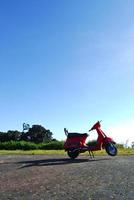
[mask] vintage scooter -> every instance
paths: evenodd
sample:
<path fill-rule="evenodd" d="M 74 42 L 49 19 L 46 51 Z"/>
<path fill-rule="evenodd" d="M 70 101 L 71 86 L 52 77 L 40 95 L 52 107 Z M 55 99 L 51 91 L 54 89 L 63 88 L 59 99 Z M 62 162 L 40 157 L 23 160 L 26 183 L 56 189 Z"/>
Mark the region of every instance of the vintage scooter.
<path fill-rule="evenodd" d="M 115 145 L 116 144 L 114 140 L 111 138 L 106 136 L 106 134 L 102 131 L 100 127 L 101 127 L 100 121 L 99 121 L 93 125 L 93 127 L 88 131 L 96 130 L 98 135 L 97 141 L 94 143 L 90 142 L 86 144 L 85 142 L 88 136 L 88 134 L 86 133 L 80 134 L 82 133 L 69 133 L 67 129 L 65 127 L 64 129 L 65 135 L 66 133 L 67 138 L 64 144 L 64 148 L 66 152 L 67 150 L 68 155 L 71 159 L 75 159 L 80 153 L 84 153 L 84 152 L 88 151 L 91 157 L 94 157 L 93 151 L 97 151 L 103 149 L 105 149 L 108 155 L 112 156 L 116 156 L 117 154 L 117 149 Z"/>

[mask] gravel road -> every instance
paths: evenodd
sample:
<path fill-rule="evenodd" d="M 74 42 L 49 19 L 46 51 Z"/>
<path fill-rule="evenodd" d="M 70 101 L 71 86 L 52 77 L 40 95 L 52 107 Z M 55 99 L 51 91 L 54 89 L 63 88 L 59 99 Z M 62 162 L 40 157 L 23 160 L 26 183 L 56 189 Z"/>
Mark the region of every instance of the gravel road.
<path fill-rule="evenodd" d="M 79 156 L 76 160 L 72 161 L 66 156 L 52 155 L 23 155 L 14 156 L 0 156 L 0 200 L 67 200 L 107 200 L 111 199 L 120 200 L 129 200 L 134 199 L 134 156 L 118 156 L 114 157 L 104 156 L 96 156 L 93 160 L 87 156 Z"/>

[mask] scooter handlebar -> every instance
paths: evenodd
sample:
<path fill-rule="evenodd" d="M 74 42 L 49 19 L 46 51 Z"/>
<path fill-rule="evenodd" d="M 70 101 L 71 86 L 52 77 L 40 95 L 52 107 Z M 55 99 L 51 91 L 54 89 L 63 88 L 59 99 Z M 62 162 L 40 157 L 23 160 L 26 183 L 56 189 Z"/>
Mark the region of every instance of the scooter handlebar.
<path fill-rule="evenodd" d="M 95 128 L 102 126 L 99 124 L 103 121 L 101 120 L 99 121 L 93 125 L 93 127 L 88 131 L 91 131 L 95 129 L 97 129 Z"/>

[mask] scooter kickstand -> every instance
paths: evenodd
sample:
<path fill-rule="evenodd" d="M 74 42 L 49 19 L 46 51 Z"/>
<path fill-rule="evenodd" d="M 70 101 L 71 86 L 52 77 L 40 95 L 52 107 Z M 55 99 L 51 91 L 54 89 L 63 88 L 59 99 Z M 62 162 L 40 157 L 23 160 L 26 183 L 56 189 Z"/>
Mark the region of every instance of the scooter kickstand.
<path fill-rule="evenodd" d="M 92 156 L 94 159 L 94 154 L 92 150 L 91 153 L 92 151 Z"/>
<path fill-rule="evenodd" d="M 89 151 L 90 158 L 94 158 L 94 156 L 93 151 Z"/>

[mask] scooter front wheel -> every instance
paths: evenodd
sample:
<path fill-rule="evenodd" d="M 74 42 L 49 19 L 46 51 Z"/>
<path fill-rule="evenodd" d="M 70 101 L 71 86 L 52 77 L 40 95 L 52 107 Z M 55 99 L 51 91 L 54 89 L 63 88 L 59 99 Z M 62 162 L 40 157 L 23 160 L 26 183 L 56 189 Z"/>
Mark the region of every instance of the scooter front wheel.
<path fill-rule="evenodd" d="M 74 149 L 71 149 L 67 150 L 67 152 L 68 156 L 72 159 L 76 159 L 74 158 L 78 157 L 79 153 L 79 151 Z"/>
<path fill-rule="evenodd" d="M 105 145 L 105 149 L 108 155 L 112 156 L 116 156 L 117 154 L 117 147 L 115 146 L 116 145 L 111 142 L 110 142 Z"/>

